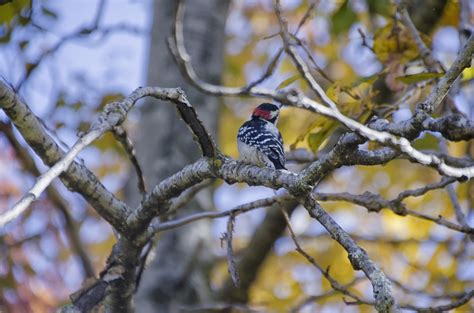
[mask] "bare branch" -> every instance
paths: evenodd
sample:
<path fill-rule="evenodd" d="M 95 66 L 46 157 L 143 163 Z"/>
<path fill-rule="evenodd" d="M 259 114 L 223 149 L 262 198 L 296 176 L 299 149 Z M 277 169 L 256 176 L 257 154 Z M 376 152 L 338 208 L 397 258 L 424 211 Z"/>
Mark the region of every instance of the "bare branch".
<path fill-rule="evenodd" d="M 427 99 L 419 105 L 419 108 L 424 111 L 430 113 L 434 111 L 441 103 L 447 94 L 454 82 L 460 74 L 465 68 L 469 67 L 472 61 L 472 57 L 474 53 L 474 34 L 471 34 L 466 43 L 459 53 L 456 59 L 444 76 L 440 79 L 438 83 L 435 85 Z"/>
<path fill-rule="evenodd" d="M 190 58 L 186 51 L 183 43 L 182 24 L 180 21 L 182 6 L 180 6 L 177 13 L 176 26 L 174 32 L 176 47 L 173 53 L 184 75 L 198 88 L 204 92 L 210 93 L 216 95 L 226 95 L 230 96 L 251 95 L 259 97 L 269 98 L 283 103 L 312 111 L 336 120 L 340 122 L 351 130 L 370 140 L 378 142 L 385 145 L 390 145 L 419 163 L 436 168 L 441 174 L 464 179 L 469 179 L 474 177 L 474 167 L 458 168 L 447 165 L 444 161 L 433 155 L 426 154 L 415 149 L 406 138 L 398 138 L 388 133 L 377 131 L 359 123 L 347 117 L 338 111 L 333 101 L 329 99 L 322 89 L 316 87 L 317 83 L 313 79 L 311 82 L 316 91 L 320 91 L 319 95 L 329 107 L 320 104 L 299 93 L 289 92 L 272 92 L 274 91 L 254 87 L 248 90 L 237 88 L 225 87 L 214 85 L 201 81 L 193 70 L 191 63 Z M 456 78 L 465 66 L 467 55 L 461 65 L 456 66 L 456 62 L 450 69 L 446 75 L 438 82 L 437 87 L 449 90 L 449 81 L 446 77 L 454 74 Z M 303 61 L 294 53 L 295 62 L 300 66 L 305 65 Z M 294 48 L 288 44 L 288 53 L 294 52 Z M 308 71 L 305 75 L 310 79 L 310 75 Z M 417 122 L 422 122 L 419 114 Z M 307 66 L 303 67 L 307 70 Z"/>
<path fill-rule="evenodd" d="M 94 268 L 87 252 L 80 238 L 77 225 L 74 220 L 69 211 L 68 204 L 54 185 L 50 185 L 47 191 L 48 198 L 58 210 L 64 219 L 66 225 L 64 227 L 73 251 L 78 255 L 84 273 L 86 277 L 94 277 L 95 273 Z M 40 172 L 33 158 L 25 148 L 20 143 L 14 135 L 12 127 L 10 123 L 4 123 L 0 122 L 0 131 L 3 132 L 10 143 L 14 148 L 18 157 L 26 170 L 35 176 L 40 176 Z"/>
<path fill-rule="evenodd" d="M 52 166 L 61 160 L 66 154 L 51 137 L 40 122 L 27 105 L 22 102 L 12 89 L 3 82 L 0 82 L 0 106 L 11 120 L 29 145 L 47 165 Z M 61 177 L 64 184 L 71 190 L 79 192 L 97 211 L 104 218 L 112 225 L 118 229 L 122 229 L 122 218 L 130 208 L 124 203 L 117 198 L 103 186 L 95 175 L 91 172 L 82 164 L 78 162 L 73 162 L 68 170 Z"/>
<path fill-rule="evenodd" d="M 225 239 L 227 250 L 227 255 L 228 271 L 233 282 L 235 287 L 239 288 L 240 284 L 240 278 L 236 267 L 234 255 L 232 242 L 233 238 L 234 227 L 235 221 L 235 216 L 232 214 L 230 214 L 227 224 L 227 231 L 223 234 L 221 238 L 221 242 Z"/>
<path fill-rule="evenodd" d="M 236 288 L 231 278 L 226 279 L 222 286 L 217 293 L 217 299 L 224 302 L 231 302 L 244 303 L 249 300 L 250 290 L 258 275 L 266 259 L 271 252 L 276 240 L 281 237 L 286 227 L 286 223 L 280 211 L 281 208 L 291 214 L 297 208 L 298 202 L 292 199 L 274 203 L 267 211 L 263 222 L 258 226 L 249 240 L 247 245 L 239 254 L 239 259 L 236 266 L 240 276 L 240 287 Z"/>
<path fill-rule="evenodd" d="M 194 109 L 189 103 L 181 89 L 177 88 L 162 89 L 162 88 L 143 87 L 137 89 L 129 96 L 120 102 L 115 102 L 107 105 L 104 111 L 93 124 L 88 132 L 79 139 L 70 151 L 61 158 L 62 160 L 56 162 L 49 171 L 39 179 L 35 185 L 23 199 L 10 211 L 1 216 L 0 225 L 3 225 L 16 217 L 23 212 L 30 203 L 36 199 L 39 195 L 49 184 L 52 180 L 66 170 L 73 161 L 76 155 L 85 147 L 104 133 L 114 127 L 121 124 L 128 112 L 138 100 L 147 96 L 151 96 L 163 100 L 167 100 L 175 103 L 183 119 L 193 132 L 199 143 L 204 155 L 208 157 L 215 157 L 217 152 L 214 142 L 198 118 Z M 19 110 L 18 100 L 15 94 L 4 84 L 0 83 L 0 91 L 4 93 L 0 97 L 0 105 L 10 117 L 15 116 L 14 122 L 18 121 L 19 115 L 15 110 Z M 124 229 L 123 219 L 119 216 L 120 212 L 110 212 L 110 202 L 106 209 L 109 211 L 99 212 L 105 218 L 115 227 L 120 230 Z M 32 126 L 42 129 L 38 121 L 24 104 L 21 108 L 25 117 L 22 121 L 29 132 Z M 43 141 L 46 137 L 49 140 L 44 133 Z M 19 131 L 23 133 L 21 127 Z M 95 193 L 94 198 L 98 198 Z M 25 119 L 28 118 L 28 123 Z"/>
<path fill-rule="evenodd" d="M 472 291 L 467 292 L 461 297 L 457 300 L 451 303 L 444 305 L 429 307 L 421 307 L 413 305 L 402 305 L 401 307 L 405 309 L 417 311 L 415 312 L 440 312 L 438 313 L 446 312 L 453 309 L 457 308 L 468 302 L 473 298 L 474 298 L 474 290 L 470 290 Z"/>
<path fill-rule="evenodd" d="M 298 54 L 295 49 L 290 42 L 290 36 L 288 32 L 288 27 L 287 22 L 284 18 L 281 10 L 281 6 L 279 0 L 276 0 L 274 5 L 276 14 L 278 18 L 280 25 L 280 35 L 282 38 L 285 49 L 287 53 L 291 58 L 297 67 L 300 73 L 308 83 L 310 87 L 323 101 L 326 105 L 335 110 L 337 110 L 337 106 L 326 94 L 311 74 L 308 67 L 304 61 Z"/>
<path fill-rule="evenodd" d="M 370 259 L 365 251 L 357 245 L 354 241 L 331 217 L 317 202 L 312 194 L 306 198 L 305 206 L 310 216 L 316 219 L 330 234 L 333 239 L 334 239 L 347 251 L 350 262 L 355 270 L 362 270 L 371 282 L 373 288 L 373 292 L 375 300 L 375 308 L 380 312 L 388 312 L 391 310 L 397 310 L 392 293 L 390 281 L 374 262 Z"/>
<path fill-rule="evenodd" d="M 159 222 L 159 220 L 154 220 L 151 224 L 148 231 L 151 234 L 168 230 L 180 227 L 193 222 L 204 219 L 211 219 L 224 217 L 229 216 L 236 216 L 243 213 L 256 209 L 270 206 L 272 204 L 284 201 L 292 197 L 286 196 L 276 196 L 274 197 L 258 200 L 241 205 L 229 210 L 221 212 L 206 212 L 198 213 L 191 215 L 175 220 L 167 222 Z"/>
<path fill-rule="evenodd" d="M 404 216 L 407 215 L 431 221 L 450 229 L 468 234 L 474 234 L 474 229 L 464 224 L 459 225 L 449 221 L 440 216 L 435 217 L 407 209 L 402 202 L 405 199 L 409 197 L 418 197 L 432 190 L 443 188 L 454 182 L 455 180 L 451 178 L 443 178 L 440 182 L 427 185 L 421 188 L 401 192 L 394 200 L 387 200 L 377 194 L 366 192 L 360 195 L 354 195 L 346 192 L 340 193 L 315 193 L 315 198 L 321 201 L 345 201 L 366 207 L 369 212 L 378 212 L 385 208 L 389 209 L 396 214 Z"/>
<path fill-rule="evenodd" d="M 397 0 L 398 5 L 397 9 L 401 16 L 401 20 L 405 26 L 406 26 L 414 40 L 417 46 L 421 56 L 428 69 L 435 72 L 438 72 L 438 65 L 442 70 L 442 66 L 433 58 L 430 50 L 424 42 L 410 17 L 406 7 L 407 5 L 406 0 Z"/>
<path fill-rule="evenodd" d="M 288 214 L 282 209 L 282 213 L 286 221 L 289 232 L 292 239 L 296 247 L 296 251 L 300 254 L 322 274 L 329 282 L 333 290 L 337 291 L 354 299 L 357 301 L 371 305 L 373 305 L 373 303 L 362 299 L 355 294 L 351 292 L 345 287 L 342 285 L 329 274 L 329 267 L 325 270 L 316 262 L 314 258 L 309 255 L 305 250 L 303 250 L 298 241 L 291 226 L 290 220 Z"/>
<path fill-rule="evenodd" d="M 101 136 L 107 129 L 107 127 L 95 129 L 89 132 L 83 137 L 78 140 L 71 149 L 64 157 L 64 158 L 39 177 L 34 185 L 11 209 L 0 215 L 0 228 L 3 228 L 8 223 L 15 219 L 25 211 L 32 202 L 39 198 L 40 194 L 48 187 L 50 183 L 64 171 L 66 171 L 69 166 L 74 160 L 78 153 L 82 151 L 88 145 Z"/>
<path fill-rule="evenodd" d="M 177 173 L 167 178 L 154 187 L 151 193 L 147 194 L 142 202 L 137 209 L 130 213 L 126 220 L 128 226 L 136 232 L 141 232 L 151 221 L 155 216 L 167 213 L 171 204 L 170 199 L 178 196 L 187 189 L 209 178 L 212 178 L 211 167 L 208 160 L 204 159 L 201 159 L 196 162 L 185 167 Z M 143 238 L 145 242 L 149 239 Z"/>
<path fill-rule="evenodd" d="M 136 153 L 132 143 L 126 131 L 123 127 L 119 126 L 114 126 L 112 130 L 114 136 L 122 145 L 131 162 L 135 169 L 137 176 L 138 184 L 138 188 L 143 197 L 146 193 L 146 186 L 144 177 L 139 163 L 136 157 Z"/>

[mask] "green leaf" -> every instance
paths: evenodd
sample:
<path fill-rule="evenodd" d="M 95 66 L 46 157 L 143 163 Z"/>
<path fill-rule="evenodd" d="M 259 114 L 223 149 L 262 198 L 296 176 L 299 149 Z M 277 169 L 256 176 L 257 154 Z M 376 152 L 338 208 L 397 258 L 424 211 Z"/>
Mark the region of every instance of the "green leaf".
<path fill-rule="evenodd" d="M 376 73 L 376 74 L 369 76 L 365 77 L 361 77 L 353 82 L 350 87 L 353 88 L 354 88 L 362 84 L 363 83 L 372 84 L 380 77 L 381 73 Z"/>
<path fill-rule="evenodd" d="M 276 89 L 282 89 L 288 86 L 297 80 L 301 78 L 301 76 L 298 72 L 297 74 L 291 76 L 286 79 L 278 85 Z"/>
<path fill-rule="evenodd" d="M 357 21 L 357 15 L 352 9 L 350 5 L 348 0 L 345 0 L 341 6 L 331 17 L 332 28 L 332 32 L 336 35 L 346 31 L 351 27 L 353 23 Z"/>
<path fill-rule="evenodd" d="M 367 0 L 368 8 L 370 15 L 379 14 L 387 17 L 392 16 L 392 12 L 390 2 L 389 0 Z"/>
<path fill-rule="evenodd" d="M 421 138 L 417 140 L 413 143 L 413 147 L 419 150 L 433 150 L 438 149 L 439 143 L 439 139 L 433 135 L 429 133 L 425 133 L 425 135 Z"/>
<path fill-rule="evenodd" d="M 321 128 L 318 132 L 313 133 L 309 133 L 307 141 L 310 148 L 312 152 L 316 153 L 325 140 L 332 131 L 337 127 L 337 123 L 331 120 L 330 120 L 326 123 L 325 127 Z"/>
<path fill-rule="evenodd" d="M 28 9 L 31 5 L 31 0 L 15 0 L 14 2 L 10 2 L 4 3 L 3 4 L 0 10 L 0 25 L 5 26 L 1 24 L 9 24 L 13 22 L 15 17 L 19 15 L 23 10 Z"/>
<path fill-rule="evenodd" d="M 406 84 L 411 84 L 423 81 L 434 78 L 438 78 L 444 76 L 444 73 L 418 73 L 420 74 L 415 74 L 397 77 L 396 80 Z"/>

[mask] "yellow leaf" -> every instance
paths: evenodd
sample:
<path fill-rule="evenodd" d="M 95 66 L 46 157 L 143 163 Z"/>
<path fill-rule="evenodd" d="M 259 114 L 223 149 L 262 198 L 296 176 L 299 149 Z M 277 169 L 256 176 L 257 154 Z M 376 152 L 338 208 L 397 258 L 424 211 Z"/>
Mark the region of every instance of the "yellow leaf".
<path fill-rule="evenodd" d="M 319 131 L 327 127 L 327 124 L 332 122 L 330 119 L 322 116 L 320 116 L 313 121 L 295 140 L 290 146 L 290 150 L 294 150 L 299 142 L 302 142 L 311 131 Z"/>
<path fill-rule="evenodd" d="M 411 60 L 419 55 L 418 49 L 408 30 L 403 25 L 399 23 L 394 24 L 391 22 L 384 27 L 375 32 L 373 48 L 378 58 L 383 62 L 396 59 L 401 63 L 405 63 L 405 61 Z M 420 35 L 427 45 L 430 46 L 430 38 L 420 32 Z"/>
<path fill-rule="evenodd" d="M 278 85 L 276 89 L 282 89 L 290 85 L 297 80 L 301 78 L 301 75 L 298 73 L 289 77 L 283 81 Z"/>
<path fill-rule="evenodd" d="M 319 132 L 309 134 L 308 139 L 308 144 L 310 148 L 313 152 L 317 152 L 325 140 L 332 131 L 336 128 L 337 124 L 337 123 L 331 120 L 326 124 L 326 126 L 318 131 Z"/>
<path fill-rule="evenodd" d="M 474 77 L 474 67 L 468 67 L 470 68 L 466 68 L 462 73 L 462 81 L 468 81 L 473 79 Z"/>
<path fill-rule="evenodd" d="M 435 78 L 443 77 L 444 73 L 418 73 L 420 74 L 416 74 L 401 76 L 397 77 L 396 80 L 400 81 L 406 84 L 411 84 Z"/>

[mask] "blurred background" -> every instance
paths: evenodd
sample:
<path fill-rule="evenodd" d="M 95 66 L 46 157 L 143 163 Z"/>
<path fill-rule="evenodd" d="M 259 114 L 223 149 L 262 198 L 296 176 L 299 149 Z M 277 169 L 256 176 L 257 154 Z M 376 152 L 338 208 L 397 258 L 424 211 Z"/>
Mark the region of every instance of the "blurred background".
<path fill-rule="evenodd" d="M 175 6 L 174 1 L 130 0 L 103 1 L 99 0 L 14 0 L 0 7 L 0 77 L 11 85 L 42 121 L 49 132 L 65 149 L 73 144 L 79 131 L 85 131 L 105 104 L 127 95 L 139 86 L 184 87 L 197 111 L 225 154 L 237 157 L 236 132 L 261 100 L 249 98 L 217 98 L 200 94 L 181 77 L 168 51 L 166 43 Z M 309 1 L 287 0 L 281 1 L 292 32 L 304 21 L 297 33 L 314 58 L 312 70 L 320 83 L 345 114 L 365 123 L 374 114 L 395 121 L 409 119 L 415 107 L 430 91 L 430 77 L 418 75 L 423 69 L 416 47 L 394 16 L 396 8 L 390 0 L 339 0 Z M 69 302 L 69 295 L 79 289 L 84 279 L 100 272 L 115 240 L 112 228 L 77 194 L 71 193 L 58 181 L 23 215 L 0 232 L 0 312 L 52 312 L 61 305 Z M 344 229 L 349 232 L 393 281 L 396 298 L 420 306 L 433 306 L 453 301 L 451 295 L 474 288 L 474 250 L 466 235 L 428 221 L 409 216 L 399 216 L 388 210 L 369 214 L 365 208 L 344 202 L 326 202 L 322 205 Z M 184 37 L 198 74 L 206 80 L 230 86 L 240 86 L 259 78 L 281 46 L 278 23 L 270 0 L 218 1 L 187 1 Z M 247 289 L 239 292 L 229 287 L 225 299 L 244 299 L 250 306 L 273 312 L 286 312 L 293 309 L 303 312 L 373 312 L 370 306 L 347 306 L 341 294 L 333 293 L 301 305 L 309 296 L 323 295 L 333 289 L 321 274 L 296 252 L 277 208 L 272 207 L 237 216 L 234 240 L 238 258 L 245 258 L 251 244 L 257 246 L 260 232 L 273 232 L 259 263 L 250 270 L 254 274 Z M 207 222 L 159 235 L 156 260 L 151 265 L 137 295 L 138 311 L 154 312 L 152 303 L 167 303 L 177 301 L 191 306 L 226 290 L 228 279 L 225 250 L 220 243 L 220 234 L 226 231 L 226 218 Z M 149 188 L 198 157 L 198 150 L 171 105 L 144 100 L 129 114 L 125 125 L 137 149 Z M 320 184 L 318 192 L 378 193 L 386 199 L 393 199 L 404 190 L 418 188 L 441 180 L 436 171 L 399 159 L 382 166 L 354 166 L 337 169 Z M 464 40 L 460 25 L 474 22 L 474 6 L 469 0 L 410 1 L 409 13 L 437 59 L 448 69 Z M 4 113 L 0 111 L 0 212 L 7 211 L 32 185 L 39 173 L 47 169 L 12 126 Z M 133 170 L 120 144 L 109 133 L 89 147 L 79 156 L 111 191 L 132 205 L 139 201 Z M 302 246 L 343 285 L 362 275 L 352 270 L 346 253 L 304 209 L 295 205 L 289 211 L 293 228 Z M 337 122 L 295 108 L 283 108 L 279 125 L 287 151 L 308 151 L 312 158 L 328 151 L 340 135 Z M 200 191 L 182 215 L 195 210 L 228 210 L 240 204 L 275 195 L 271 189 L 213 181 Z M 453 205 L 445 189 L 439 189 L 404 201 L 411 210 L 455 221 Z M 189 286 L 161 291 L 160 281 L 174 281 L 159 252 L 170 247 L 185 260 L 199 259 L 189 275 Z M 435 113 L 456 112 L 474 118 L 474 71 L 472 67 L 465 70 L 452 95 L 452 103 Z M 288 59 L 281 59 L 272 78 L 262 83 L 266 87 L 278 89 L 296 88 L 312 94 Z M 473 203 L 473 181 L 453 186 L 470 225 L 474 225 Z M 473 158 L 474 146 L 472 141 L 448 142 L 447 149 L 452 156 Z M 426 132 L 413 145 L 422 150 L 440 150 L 439 135 Z M 356 294 L 371 299 L 373 290 L 367 280 L 358 279 L 352 288 Z M 191 253 L 180 246 L 196 233 L 201 243 Z M 306 164 L 289 160 L 289 169 L 298 171 Z M 474 304 L 467 303 L 458 312 L 474 311 Z M 207 287 L 197 292 L 201 283 Z"/>

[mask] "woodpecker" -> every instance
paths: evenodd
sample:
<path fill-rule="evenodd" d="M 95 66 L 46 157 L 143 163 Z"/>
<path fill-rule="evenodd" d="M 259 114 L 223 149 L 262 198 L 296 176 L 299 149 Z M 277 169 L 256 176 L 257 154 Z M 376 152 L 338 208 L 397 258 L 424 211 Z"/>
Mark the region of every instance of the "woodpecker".
<path fill-rule="evenodd" d="M 281 134 L 276 126 L 279 116 L 279 106 L 269 103 L 263 103 L 254 109 L 250 120 L 246 121 L 240 128 L 237 135 L 238 149 L 242 161 L 262 166 L 267 166 L 276 169 L 285 169 L 285 159 L 283 141 Z"/>

